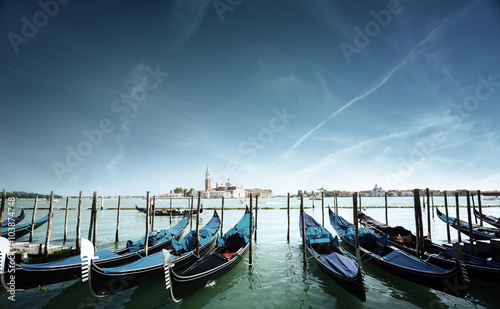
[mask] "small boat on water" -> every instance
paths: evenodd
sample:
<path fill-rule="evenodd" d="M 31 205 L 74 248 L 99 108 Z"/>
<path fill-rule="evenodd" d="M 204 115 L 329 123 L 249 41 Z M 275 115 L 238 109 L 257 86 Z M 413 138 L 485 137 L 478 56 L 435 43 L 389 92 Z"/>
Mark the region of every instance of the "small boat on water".
<path fill-rule="evenodd" d="M 10 230 L 13 229 L 6 226 L 2 227 L 1 232 L 1 237 L 12 239 L 12 238 L 17 239 L 25 235 L 30 233 L 33 226 L 33 230 L 36 229 L 41 226 L 48 221 L 49 217 L 48 215 L 34 221 L 33 225 L 30 221 L 29 223 L 17 224 L 14 227 L 14 231 Z M 24 210 L 22 214 L 24 218 Z"/>
<path fill-rule="evenodd" d="M 163 262 L 165 273 L 166 288 L 170 291 L 172 299 L 176 302 L 202 288 L 211 280 L 215 280 L 230 270 L 241 261 L 249 246 L 251 234 L 250 221 L 251 213 L 247 207 L 244 215 L 236 225 L 225 233 L 222 238 L 218 238 L 216 247 L 210 251 L 207 255 L 200 259 L 183 273 L 179 275 L 173 268 L 172 257 L 168 250 L 163 250 Z"/>
<path fill-rule="evenodd" d="M 500 238 L 500 229 L 496 228 L 483 227 L 478 225 L 472 224 L 472 230 L 473 236 L 475 240 L 487 240 L 491 239 Z M 464 234 L 469 235 L 469 226 L 466 221 L 458 220 L 454 217 L 448 216 L 448 222 L 453 228 L 458 229 Z M 438 216 L 442 221 L 446 223 L 447 221 L 446 215 L 444 214 L 436 207 L 436 211 Z"/>
<path fill-rule="evenodd" d="M 163 260 L 163 256 L 162 252 L 157 252 L 130 263 L 121 266 L 113 267 L 101 267 L 92 259 L 88 277 L 89 287 L 92 294 L 97 297 L 103 297 L 112 295 L 116 293 L 156 279 L 164 277 Z M 172 249 L 169 251 L 175 264 L 174 269 L 176 271 L 184 269 L 198 260 L 196 253 L 196 231 L 192 230 L 180 241 L 172 239 Z M 204 256 L 215 244 L 220 226 L 220 218 L 215 210 L 212 219 L 203 227 L 199 231 L 200 246 L 199 251 L 200 257 Z M 93 256 L 93 252 L 85 255 Z M 94 248 L 91 244 L 89 248 Z M 85 281 L 86 277 L 81 279 Z"/>
<path fill-rule="evenodd" d="M 474 206 L 474 213 L 477 218 L 480 219 L 482 218 L 483 221 L 497 228 L 500 228 L 500 218 L 489 215 L 482 214 L 478 212 Z"/>
<path fill-rule="evenodd" d="M 67 281 L 78 278 L 81 278 L 82 274 L 81 270 L 82 260 L 81 255 L 51 262 L 34 264 L 23 263 L 15 265 L 16 289 L 27 289 Z M 141 258 L 144 256 L 144 248 L 145 236 L 140 240 L 135 242 L 127 241 L 127 247 L 113 252 L 109 250 L 100 250 L 96 252 L 96 257 L 94 260 L 96 264 L 102 267 L 112 267 L 121 265 L 132 262 Z M 171 247 L 172 238 L 180 236 L 189 222 L 188 217 L 184 217 L 180 222 L 173 227 L 168 229 L 151 232 L 148 236 L 148 240 L 151 245 L 147 251 L 152 254 L 161 251 L 162 249 Z M 4 253 L 2 251 L 2 259 Z M 0 271 L 7 271 L 5 269 Z"/>
<path fill-rule="evenodd" d="M 21 213 L 18 216 L 14 217 L 10 217 L 6 220 L 2 222 L 2 227 L 7 226 L 10 222 L 12 225 L 12 223 L 16 224 L 22 221 L 25 217 L 24 209 L 21 209 Z"/>
<path fill-rule="evenodd" d="M 315 263 L 334 281 L 363 302 L 367 301 L 362 270 L 357 264 L 340 245 L 337 236 L 333 237 L 331 233 L 322 226 L 308 214 L 304 213 L 305 231 L 305 236 L 307 251 Z M 300 215 L 299 226 L 301 236 L 304 230 L 302 227 L 302 215 Z"/>
<path fill-rule="evenodd" d="M 373 231 L 378 234 L 385 233 L 388 237 L 389 243 L 402 250 L 416 256 L 416 236 L 410 231 L 401 226 L 390 227 L 384 224 L 363 213 L 359 213 L 359 218 L 361 223 Z M 479 279 L 497 284 L 500 284 L 500 263 L 491 261 L 487 259 L 474 256 L 469 254 L 463 253 L 465 266 L 469 277 Z M 428 239 L 424 239 L 424 259 L 437 266 L 448 269 L 453 267 L 456 263 L 452 250 L 442 245 L 434 243 Z"/>
<path fill-rule="evenodd" d="M 191 214 L 191 210 L 189 209 L 172 209 L 172 216 L 188 216 Z M 170 216 L 170 210 L 168 209 L 163 208 L 161 209 L 155 209 L 155 216 Z M 141 213 L 146 213 L 146 209 L 144 208 L 139 207 L 135 204 L 136 209 Z M 192 214 L 196 214 L 198 213 L 197 209 L 193 209 Z M 203 208 L 201 205 L 200 212 L 201 213 L 203 212 Z"/>
<path fill-rule="evenodd" d="M 410 281 L 459 297 L 465 297 L 467 294 L 468 278 L 463 275 L 467 272 L 462 267 L 461 260 L 458 252 L 455 251 L 457 264 L 451 269 L 444 269 L 421 260 L 389 244 L 387 238 L 386 234 L 378 235 L 364 227 L 360 227 L 359 232 L 360 250 L 364 258 L 369 262 L 383 270 Z M 353 225 L 334 213 L 329 208 L 329 216 L 331 225 L 336 231 L 345 245 L 351 250 L 355 250 L 355 229 Z"/>

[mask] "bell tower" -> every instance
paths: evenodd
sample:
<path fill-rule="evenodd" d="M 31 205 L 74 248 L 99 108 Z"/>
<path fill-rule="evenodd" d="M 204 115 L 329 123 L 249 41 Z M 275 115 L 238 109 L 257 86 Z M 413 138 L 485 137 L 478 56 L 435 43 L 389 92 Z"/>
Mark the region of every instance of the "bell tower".
<path fill-rule="evenodd" d="M 208 163 L 207 166 L 205 181 L 205 191 L 209 191 L 211 188 L 211 183 L 210 172 L 208 167 Z"/>

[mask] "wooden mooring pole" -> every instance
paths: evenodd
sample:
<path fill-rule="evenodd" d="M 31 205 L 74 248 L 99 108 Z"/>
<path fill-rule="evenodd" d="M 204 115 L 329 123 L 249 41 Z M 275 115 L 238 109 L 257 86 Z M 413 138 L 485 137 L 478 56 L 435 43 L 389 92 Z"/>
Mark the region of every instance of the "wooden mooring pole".
<path fill-rule="evenodd" d="M 119 240 L 119 235 L 120 217 L 121 200 L 121 196 L 119 194 L 118 199 L 117 216 L 117 225 L 116 229 L 115 242 L 118 242 Z"/>
<path fill-rule="evenodd" d="M 146 227 L 144 247 L 144 253 L 146 257 L 148 254 L 149 230 L 149 225 L 150 207 L 150 191 L 147 191 L 146 204 Z"/>
<path fill-rule="evenodd" d="M 335 207 L 335 212 L 337 216 L 338 214 L 338 207 L 339 209 L 338 204 L 338 193 L 335 193 L 335 201 L 334 199 Z"/>
<path fill-rule="evenodd" d="M 428 234 L 427 236 L 430 241 L 431 239 L 431 215 L 430 198 L 430 192 L 429 188 L 426 188 L 427 206 L 427 220 L 428 230 Z"/>
<path fill-rule="evenodd" d="M 470 194 L 472 202 L 472 209 L 475 210 L 474 194 L 474 193 L 471 192 Z M 477 218 L 478 217 L 474 215 L 475 222 L 476 226 L 478 223 Z"/>
<path fill-rule="evenodd" d="M 37 205 L 38 199 L 38 195 L 36 195 L 35 198 L 33 211 L 32 218 L 31 228 L 29 240 L 29 243 L 31 243 L 33 238 L 34 229 L 34 225 L 36 214 Z"/>
<path fill-rule="evenodd" d="M 172 223 L 172 198 L 170 198 L 170 227 Z"/>
<path fill-rule="evenodd" d="M 94 205 L 96 202 L 96 192 L 94 192 L 91 209 L 90 220 L 88 236 L 88 240 L 92 242 L 92 234 L 94 219 L 94 214 L 93 216 L 94 209 Z"/>
<path fill-rule="evenodd" d="M 290 241 L 290 193 L 288 193 L 287 196 L 287 221 L 288 225 L 287 232 L 287 240 L 288 244 Z"/>
<path fill-rule="evenodd" d="M 69 197 L 67 197 L 66 200 L 66 208 L 65 215 L 64 232 L 63 241 L 63 245 L 65 245 L 67 238 L 67 223 L 68 219 L 69 203 Z"/>
<path fill-rule="evenodd" d="M 303 198 L 303 194 L 301 193 L 300 213 L 301 225 L 302 246 L 302 252 L 304 269 L 305 269 L 307 265 L 306 252 L 305 230 L 305 220 L 304 211 Z"/>
<path fill-rule="evenodd" d="M 222 196 L 222 199 L 221 204 L 222 202 L 221 209 L 221 228 L 220 232 L 222 238 L 223 235 L 223 229 L 224 213 L 224 196 Z"/>
<path fill-rule="evenodd" d="M 322 191 L 321 195 L 322 193 L 322 225 L 324 228 L 324 191 Z"/>
<path fill-rule="evenodd" d="M 51 231 L 52 220 L 53 210 L 53 206 L 54 194 L 52 190 L 51 192 L 49 204 L 49 209 L 47 230 L 45 242 L 44 251 L 44 261 L 47 261 L 49 252 L 49 247 Z"/>
<path fill-rule="evenodd" d="M 361 194 L 359 194 L 359 210 L 360 212 L 362 207 L 362 203 L 361 199 L 361 197 L 362 199 Z M 359 193 L 355 193 L 356 195 Z"/>
<path fill-rule="evenodd" d="M 151 217 L 152 215 L 151 224 L 151 231 L 154 231 L 154 221 L 155 217 L 156 201 L 156 197 L 154 194 L 152 204 L 152 213 Z"/>
<path fill-rule="evenodd" d="M 97 191 L 95 191 L 94 194 L 93 211 L 93 234 L 92 238 L 93 242 L 94 250 L 97 251 L 97 246 L 96 248 L 97 241 L 96 243 L 97 231 Z"/>
<path fill-rule="evenodd" d="M 252 237 L 253 227 L 253 211 L 252 198 L 252 194 L 250 194 L 250 223 L 249 230 L 250 228 L 249 243 L 249 269 L 251 269 L 252 268 L 253 256 Z"/>
<path fill-rule="evenodd" d="M 356 259 L 359 266 L 360 268 L 362 264 L 360 253 L 359 242 L 359 232 L 358 221 L 359 223 L 358 214 L 358 209 L 357 202 L 358 198 L 357 197 L 358 193 L 354 193 L 353 196 L 353 220 L 355 231 L 355 241 Z M 361 195 L 360 197 L 360 202 L 361 200 Z"/>
<path fill-rule="evenodd" d="M 388 225 L 388 194 L 389 193 L 385 192 L 385 224 Z"/>
<path fill-rule="evenodd" d="M 482 209 L 481 198 L 481 191 L 479 190 L 477 190 L 478 207 L 479 208 L 480 220 L 480 226 L 483 226 Z"/>
<path fill-rule="evenodd" d="M 473 232 L 472 223 L 470 197 L 470 193 L 471 192 L 467 191 L 467 207 L 468 219 L 469 235 L 470 251 L 472 255 L 476 255 L 475 251 L 474 242 Z"/>
<path fill-rule="evenodd" d="M 191 202 L 190 217 L 190 230 L 192 230 L 193 214 L 193 202 Z M 201 193 L 199 191 L 198 195 L 198 199 L 202 198 L 201 197 Z"/>
<path fill-rule="evenodd" d="M 423 230 L 422 213 L 419 193 L 420 195 L 420 189 L 414 189 L 414 212 L 415 216 L 416 236 L 416 249 L 417 257 L 421 259 L 422 259 L 424 250 L 423 247 Z"/>
<path fill-rule="evenodd" d="M 444 191 L 444 197 L 445 209 L 446 219 L 447 237 L 447 242 L 450 243 L 451 243 L 450 227 L 449 220 L 448 206 L 447 197 L 447 191 Z"/>
<path fill-rule="evenodd" d="M 199 233 L 200 215 L 199 216 L 201 201 L 200 195 L 198 195 L 197 212 L 198 213 L 196 221 L 196 254 L 198 258 L 200 255 L 200 242 Z M 251 236 L 250 237 L 251 239 Z"/>
<path fill-rule="evenodd" d="M 456 219 L 455 223 L 457 226 L 458 242 L 459 242 L 463 241 L 461 239 L 460 222 L 459 205 L 459 193 L 457 192 L 455 192 L 456 208 Z"/>
<path fill-rule="evenodd" d="M 82 191 L 79 191 L 78 211 L 77 219 L 76 235 L 76 245 L 77 253 L 80 249 L 80 237 L 81 221 L 82 203 Z"/>

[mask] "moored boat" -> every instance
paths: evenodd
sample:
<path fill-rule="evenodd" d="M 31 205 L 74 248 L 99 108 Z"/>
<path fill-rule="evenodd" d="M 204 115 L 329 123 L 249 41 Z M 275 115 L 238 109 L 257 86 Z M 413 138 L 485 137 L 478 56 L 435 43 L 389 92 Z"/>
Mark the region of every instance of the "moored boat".
<path fill-rule="evenodd" d="M 33 230 L 38 228 L 48 221 L 49 217 L 48 215 L 37 220 L 32 224 L 30 221 L 29 223 L 17 224 L 15 225 L 12 231 L 12 227 L 6 226 L 2 227 L 1 232 L 1 237 L 12 239 L 12 238 L 17 239 L 25 235 L 30 233 L 32 229 L 34 229 Z"/>
<path fill-rule="evenodd" d="M 477 218 L 480 219 L 482 218 L 483 221 L 497 228 L 500 228 L 500 218 L 489 215 L 479 213 L 479 210 L 478 212 L 474 206 L 474 213 Z"/>
<path fill-rule="evenodd" d="M 491 239 L 500 238 L 500 229 L 496 228 L 483 227 L 478 225 L 472 224 L 472 230 L 473 236 L 475 240 L 486 240 Z M 449 225 L 458 230 L 459 229 L 463 234 L 469 235 L 469 226 L 466 221 L 458 220 L 454 217 L 449 216 L 448 219 Z M 447 221 L 446 215 L 444 214 L 436 207 L 436 212 L 438 216 L 442 221 L 446 223 Z"/>
<path fill-rule="evenodd" d="M 244 215 L 236 225 L 225 233 L 223 237 L 218 239 L 216 247 L 181 274 L 177 274 L 174 268 L 171 255 L 167 250 L 163 250 L 163 261 L 165 273 L 166 287 L 170 292 L 172 298 L 175 302 L 179 302 L 185 297 L 204 287 L 208 281 L 215 280 L 230 270 L 240 262 L 248 249 L 252 235 L 250 226 L 251 218 L 251 213 L 247 207 Z"/>
<path fill-rule="evenodd" d="M 154 211 L 155 216 L 170 216 L 170 214 L 173 216 L 187 216 L 191 214 L 191 210 L 189 209 L 172 209 L 172 211 L 168 210 L 170 209 L 160 208 L 162 209 L 155 209 L 155 213 Z M 142 213 L 146 213 L 146 212 L 145 208 L 137 207 L 139 206 L 135 205 L 136 209 L 137 210 Z M 197 209 L 192 210 L 192 214 L 196 214 L 198 213 Z M 203 213 L 203 206 L 201 206 L 200 211 L 200 213 Z"/>
<path fill-rule="evenodd" d="M 377 235 L 365 227 L 359 228 L 359 235 L 360 249 L 363 257 L 372 264 L 383 270 L 410 281 L 459 297 L 465 297 L 467 293 L 468 279 L 465 275 L 466 271 L 462 266 L 461 259 L 457 258 L 457 264 L 451 269 L 444 269 L 423 261 L 409 254 L 404 252 L 389 244 L 387 239 L 387 235 Z M 344 244 L 351 250 L 355 250 L 355 230 L 353 225 L 334 213 L 329 208 L 329 214 L 330 222 L 332 226 L 340 236 Z"/>
<path fill-rule="evenodd" d="M 79 255 L 56 261 L 44 263 L 32 264 L 23 263 L 15 265 L 16 284 L 15 288 L 21 290 L 62 282 L 82 277 L 81 269 L 82 257 Z M 128 241 L 134 245 L 113 252 L 109 250 L 100 250 L 96 252 L 94 261 L 99 265 L 103 267 L 110 267 L 117 266 L 132 262 L 144 256 L 144 241 L 141 248 L 141 241 L 134 242 Z M 155 239 L 157 243 L 147 248 L 150 254 L 161 251 L 162 249 L 171 247 L 172 238 L 177 237 L 182 233 L 189 222 L 188 217 L 184 217 L 180 222 L 173 227 L 165 230 L 155 231 L 148 235 L 148 239 Z"/>
<path fill-rule="evenodd" d="M 410 231 L 400 226 L 391 227 L 384 224 L 361 212 L 359 215 L 360 222 L 371 229 L 377 234 L 384 233 L 388 236 L 389 243 L 402 250 L 416 256 L 416 236 Z M 464 253 L 464 262 L 469 277 L 486 281 L 500 285 L 499 276 L 500 278 L 500 263 L 491 261 L 487 259 L 478 257 Z M 437 266 L 448 269 L 453 267 L 456 263 L 452 249 L 425 239 L 424 242 L 424 259 Z"/>
<path fill-rule="evenodd" d="M 312 259 L 329 277 L 343 288 L 363 302 L 366 301 L 366 294 L 362 270 L 357 264 L 340 245 L 337 236 L 333 237 L 333 235 L 310 216 L 304 212 L 305 232 L 305 238 L 307 250 Z M 300 214 L 299 227 L 301 236 L 303 232 L 302 223 L 302 217 Z"/>
<path fill-rule="evenodd" d="M 116 267 L 100 267 L 97 263 L 92 260 L 90 268 L 88 272 L 89 276 L 89 287 L 92 294 L 97 297 L 101 297 L 108 296 L 153 280 L 164 277 L 163 260 L 163 256 L 162 252 L 158 252 L 144 257 L 131 263 Z M 220 226 L 220 218 L 215 210 L 212 219 L 203 227 L 199 231 L 200 246 L 199 251 L 199 256 L 196 255 L 196 230 L 191 231 L 180 241 L 173 239 L 170 253 L 175 264 L 174 270 L 181 270 L 197 261 L 198 257 L 202 257 L 214 246 Z"/>
<path fill-rule="evenodd" d="M 10 217 L 6 220 L 2 222 L 2 227 L 6 226 L 10 223 L 12 224 L 16 224 L 22 221 L 25 217 L 24 209 L 21 209 L 21 213 L 18 216 L 14 217 Z"/>

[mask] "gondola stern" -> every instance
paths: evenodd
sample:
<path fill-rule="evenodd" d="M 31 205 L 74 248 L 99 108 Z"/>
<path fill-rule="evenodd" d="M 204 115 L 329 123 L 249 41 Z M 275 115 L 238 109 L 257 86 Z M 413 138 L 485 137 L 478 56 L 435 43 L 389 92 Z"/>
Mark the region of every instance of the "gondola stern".
<path fill-rule="evenodd" d="M 460 244 L 457 242 L 455 242 L 452 247 L 457 269 L 458 269 L 459 277 L 455 284 L 450 287 L 455 296 L 460 297 L 466 297 L 467 293 L 468 286 L 470 282 L 469 276 L 466 268 L 464 255 L 463 255 Z"/>
<path fill-rule="evenodd" d="M 5 274 L 8 272 L 6 271 L 7 265 L 7 254 L 9 253 L 10 249 L 10 241 L 4 237 L 0 237 L 0 272 L 2 287 L 6 290 L 8 290 L 8 288 L 5 281 Z"/>
<path fill-rule="evenodd" d="M 174 295 L 174 294 L 171 277 L 172 277 L 172 269 L 174 265 L 175 264 L 172 264 L 171 256 L 168 250 L 164 249 L 162 250 L 163 254 L 163 260 L 164 270 L 166 289 L 170 291 L 171 297 L 174 302 L 179 302 L 183 299 L 177 299 Z"/>
<path fill-rule="evenodd" d="M 82 282 L 89 280 L 90 275 L 90 271 L 91 261 L 96 258 L 98 258 L 98 256 L 94 256 L 94 247 L 92 243 L 88 240 L 82 237 L 81 242 L 81 251 L 80 256 L 82 261 L 81 265 L 82 273 Z"/>

